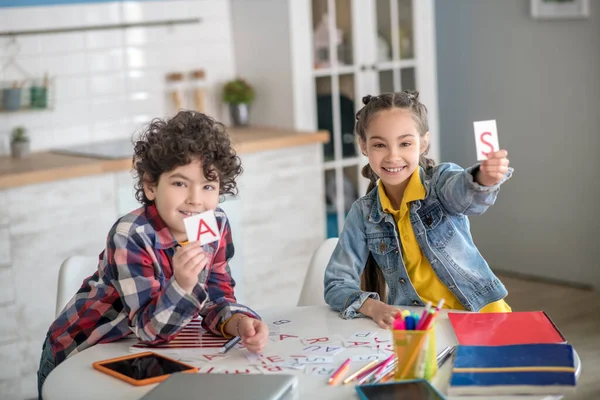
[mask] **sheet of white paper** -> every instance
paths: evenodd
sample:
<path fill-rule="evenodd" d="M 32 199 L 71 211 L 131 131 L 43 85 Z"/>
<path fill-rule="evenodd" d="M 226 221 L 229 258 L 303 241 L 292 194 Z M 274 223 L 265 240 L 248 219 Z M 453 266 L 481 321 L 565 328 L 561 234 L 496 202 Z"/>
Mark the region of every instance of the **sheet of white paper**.
<path fill-rule="evenodd" d="M 220 234 L 215 215 L 213 210 L 211 210 L 183 219 L 184 223 L 189 243 L 190 242 L 200 241 L 201 245 L 207 244 L 220 239 Z"/>
<path fill-rule="evenodd" d="M 297 370 L 303 370 L 305 369 L 307 364 L 300 364 L 289 362 L 284 362 L 286 363 L 281 363 L 276 365 L 285 368 L 287 368 Z"/>
<path fill-rule="evenodd" d="M 477 154 L 477 161 L 486 160 L 488 154 L 499 150 L 498 136 L 496 120 L 489 120 L 485 121 L 476 121 L 473 123 Z"/>
<path fill-rule="evenodd" d="M 250 353 L 249 353 L 245 355 L 245 356 L 250 366 L 251 365 L 258 366 L 268 364 L 263 355 L 262 354 Z"/>
<path fill-rule="evenodd" d="M 264 374 L 285 374 L 290 372 L 284 367 L 282 366 L 269 365 L 271 366 L 259 366 L 257 367 L 260 372 Z"/>
<path fill-rule="evenodd" d="M 261 374 L 262 372 L 257 368 L 253 366 L 249 366 L 245 367 L 231 368 L 225 367 L 221 368 L 218 373 L 225 374 L 237 375 L 242 374 Z"/>
<path fill-rule="evenodd" d="M 319 366 L 312 368 L 307 368 L 305 372 L 309 375 L 314 375 L 330 377 L 336 370 L 336 367 L 332 366 Z"/>
<path fill-rule="evenodd" d="M 376 346 L 377 345 L 373 342 L 369 341 L 343 341 L 343 346 L 347 348 L 372 348 Z"/>
<path fill-rule="evenodd" d="M 272 322 L 272 325 L 281 326 L 279 325 L 284 325 L 292 322 L 290 321 L 292 320 L 284 319 L 280 319 L 282 320 L 277 320 Z"/>
<path fill-rule="evenodd" d="M 332 356 L 336 355 L 344 350 L 344 348 L 340 346 L 325 344 L 324 345 L 314 344 L 315 345 L 310 345 L 303 348 L 302 351 L 304 354 L 317 355 L 328 355 Z"/>
<path fill-rule="evenodd" d="M 343 340 L 341 336 L 337 335 L 332 335 L 330 336 L 316 336 L 306 337 L 301 340 L 302 343 L 306 346 L 312 345 L 315 344 L 326 344 L 339 343 Z"/>
<path fill-rule="evenodd" d="M 381 360 L 385 359 L 385 355 L 380 353 L 376 353 L 378 354 L 373 354 L 355 355 L 350 357 L 352 361 L 361 362 L 370 362 L 376 360 Z"/>
<path fill-rule="evenodd" d="M 304 365 L 311 364 L 329 364 L 333 363 L 333 356 L 308 356 L 306 357 L 301 357 L 294 359 L 294 364 Z"/>
<path fill-rule="evenodd" d="M 204 374 L 219 373 L 219 372 L 221 368 L 220 366 L 209 365 L 205 365 L 201 367 L 200 366 L 198 373 Z"/>
<path fill-rule="evenodd" d="M 375 336 L 376 336 L 378 332 L 376 331 L 360 331 L 354 333 L 346 338 L 347 341 L 372 341 Z"/>

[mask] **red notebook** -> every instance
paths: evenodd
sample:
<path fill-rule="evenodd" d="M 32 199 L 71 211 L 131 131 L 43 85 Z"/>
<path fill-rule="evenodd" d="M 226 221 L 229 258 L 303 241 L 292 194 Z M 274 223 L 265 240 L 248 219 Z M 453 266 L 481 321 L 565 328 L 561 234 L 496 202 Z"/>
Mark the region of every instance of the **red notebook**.
<path fill-rule="evenodd" d="M 554 343 L 566 343 L 566 339 L 544 311 L 536 311 L 534 312 L 486 313 L 455 313 L 449 312 L 448 316 L 452 325 L 458 341 L 462 345 L 478 345 L 491 346 L 525 344 Z"/>

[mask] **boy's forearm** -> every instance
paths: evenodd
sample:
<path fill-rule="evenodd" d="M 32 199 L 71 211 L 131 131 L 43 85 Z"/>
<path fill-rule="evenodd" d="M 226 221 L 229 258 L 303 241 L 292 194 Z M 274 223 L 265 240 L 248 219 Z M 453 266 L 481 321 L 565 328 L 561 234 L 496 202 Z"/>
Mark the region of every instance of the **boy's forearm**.
<path fill-rule="evenodd" d="M 160 295 L 154 296 L 141 307 L 137 311 L 134 316 L 130 318 L 130 325 L 133 332 L 140 340 L 153 344 L 167 342 L 179 332 L 187 322 L 195 316 L 200 308 L 206 301 L 206 292 L 203 300 L 187 294 L 179 287 L 175 284 L 174 279 L 169 281 L 165 289 Z M 177 325 L 163 323 L 162 319 L 165 311 L 178 315 L 177 319 L 181 323 Z M 156 316 L 161 313 L 160 321 Z M 144 298 L 139 300 L 144 303 Z"/>
<path fill-rule="evenodd" d="M 200 310 L 200 315 L 202 318 L 202 326 L 207 330 L 218 335 L 231 335 L 230 330 L 226 330 L 226 326 L 231 319 L 235 317 L 235 319 L 244 316 L 260 319 L 260 318 L 251 308 L 235 302 L 230 302 L 225 298 L 219 298 L 209 304 Z M 229 327 L 233 326 L 234 329 L 237 326 L 229 324 Z M 233 334 L 237 334 L 236 330 L 232 330 Z"/>

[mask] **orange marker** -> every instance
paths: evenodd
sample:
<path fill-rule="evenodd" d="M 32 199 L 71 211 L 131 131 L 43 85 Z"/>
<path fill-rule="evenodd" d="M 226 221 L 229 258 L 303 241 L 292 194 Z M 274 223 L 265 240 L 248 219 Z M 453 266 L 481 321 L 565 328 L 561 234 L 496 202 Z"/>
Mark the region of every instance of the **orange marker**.
<path fill-rule="evenodd" d="M 351 362 L 351 358 L 348 358 L 332 375 L 329 379 L 328 382 L 329 385 L 335 385 L 338 380 L 341 376 L 348 368 Z"/>

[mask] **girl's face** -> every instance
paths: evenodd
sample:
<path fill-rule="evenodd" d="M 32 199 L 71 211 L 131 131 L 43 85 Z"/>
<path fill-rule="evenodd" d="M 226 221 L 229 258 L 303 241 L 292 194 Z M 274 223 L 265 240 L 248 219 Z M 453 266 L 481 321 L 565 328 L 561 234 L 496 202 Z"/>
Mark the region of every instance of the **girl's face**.
<path fill-rule="evenodd" d="M 379 176 L 385 188 L 389 190 L 395 188 L 404 189 L 411 175 L 419 165 L 419 157 L 427 148 L 429 132 L 421 137 L 411 111 L 399 108 L 393 108 L 379 112 L 372 117 L 366 132 L 366 141 L 359 140 L 362 151 L 367 157 L 372 170 Z"/>

